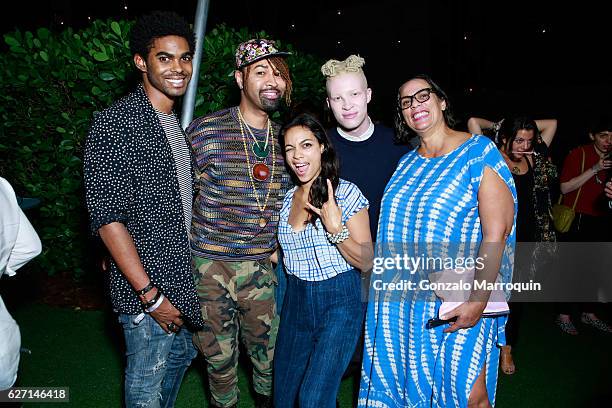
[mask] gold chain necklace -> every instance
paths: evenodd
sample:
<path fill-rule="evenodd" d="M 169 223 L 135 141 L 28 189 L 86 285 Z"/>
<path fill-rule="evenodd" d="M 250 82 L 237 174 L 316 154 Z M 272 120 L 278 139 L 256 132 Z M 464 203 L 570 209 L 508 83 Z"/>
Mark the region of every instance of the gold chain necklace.
<path fill-rule="evenodd" d="M 276 164 L 275 147 L 273 131 L 270 123 L 270 119 L 268 117 L 267 128 L 267 133 L 271 136 L 272 144 L 272 168 L 268 188 L 263 205 L 262 207 L 258 194 L 253 173 L 255 169 L 251 167 L 246 141 L 246 136 L 244 130 L 244 125 L 248 126 L 243 120 L 238 107 L 238 116 L 243 145 L 247 163 L 247 170 L 257 203 L 258 208 L 262 214 L 259 220 L 259 226 L 264 228 L 268 221 L 263 215 L 267 206 L 267 205 L 271 191 L 275 170 Z"/>
<path fill-rule="evenodd" d="M 246 122 L 243 117 L 239 108 L 238 107 L 237 113 L 238 111 L 238 116 L 241 122 L 245 124 L 246 127 L 248 132 L 257 146 L 259 146 L 260 143 L 255 136 L 252 131 L 251 128 Z M 270 126 L 270 121 L 268 117 L 268 125 L 266 133 L 266 137 L 263 149 L 265 152 L 267 149 L 269 144 Z"/>

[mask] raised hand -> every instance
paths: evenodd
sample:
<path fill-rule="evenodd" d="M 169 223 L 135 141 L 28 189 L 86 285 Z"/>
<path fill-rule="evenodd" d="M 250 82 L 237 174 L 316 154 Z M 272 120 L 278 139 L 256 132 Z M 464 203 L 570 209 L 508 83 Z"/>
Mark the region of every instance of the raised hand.
<path fill-rule="evenodd" d="M 602 170 L 606 170 L 611 168 L 612 166 L 612 160 L 606 156 L 602 158 L 601 158 L 599 162 L 598 161 L 599 169 Z"/>
<path fill-rule="evenodd" d="M 337 234 L 341 232 L 343 227 L 342 222 L 342 212 L 336 201 L 331 181 L 327 178 L 328 196 L 328 200 L 324 203 L 320 209 L 314 206 L 310 203 L 306 203 L 308 208 L 319 216 L 326 230 L 332 234 Z"/>
<path fill-rule="evenodd" d="M 494 122 L 491 128 L 494 132 L 498 132 L 500 130 L 503 123 L 505 119 L 506 118 L 502 118 L 500 121 L 496 122 Z"/>

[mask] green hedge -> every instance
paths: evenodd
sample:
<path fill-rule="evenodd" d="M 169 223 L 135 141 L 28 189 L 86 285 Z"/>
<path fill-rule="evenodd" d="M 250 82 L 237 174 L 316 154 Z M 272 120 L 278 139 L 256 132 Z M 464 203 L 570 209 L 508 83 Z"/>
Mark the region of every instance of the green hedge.
<path fill-rule="evenodd" d="M 38 260 L 39 265 L 50 274 L 61 272 L 79 277 L 86 272 L 89 263 L 87 217 L 84 205 L 82 175 L 82 161 L 83 145 L 93 113 L 106 107 L 133 88 L 138 79 L 129 54 L 128 34 L 132 21 L 95 21 L 87 29 L 75 31 L 70 28 L 60 33 L 54 33 L 44 28 L 39 29 L 34 33 L 17 31 L 3 36 L 10 50 L 3 55 L 4 64 L 0 70 L 0 115 L 2 122 L 0 129 L 0 175 L 10 180 L 17 190 L 28 196 L 41 198 L 42 202 L 36 226 L 43 243 L 43 254 Z M 238 95 L 232 74 L 235 47 L 239 43 L 253 37 L 266 37 L 265 32 L 251 33 L 245 29 L 237 30 L 221 25 L 206 34 L 194 117 L 215 111 L 238 101 Z M 280 44 L 282 48 L 290 50 L 295 54 L 289 60 L 295 84 L 293 101 L 322 101 L 324 97 L 324 83 L 319 71 L 322 61 L 316 57 L 298 52 L 290 44 Z"/>

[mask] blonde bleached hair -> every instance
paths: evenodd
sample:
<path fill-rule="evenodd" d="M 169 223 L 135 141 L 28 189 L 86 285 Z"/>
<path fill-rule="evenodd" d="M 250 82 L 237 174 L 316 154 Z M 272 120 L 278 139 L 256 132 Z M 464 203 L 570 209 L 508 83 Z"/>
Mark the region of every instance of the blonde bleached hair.
<path fill-rule="evenodd" d="M 344 73 L 364 73 L 362 68 L 365 64 L 365 59 L 357 55 L 351 55 L 343 61 L 334 60 L 332 59 L 327 61 L 321 68 L 321 72 L 326 78 L 330 78 L 338 75 Z"/>

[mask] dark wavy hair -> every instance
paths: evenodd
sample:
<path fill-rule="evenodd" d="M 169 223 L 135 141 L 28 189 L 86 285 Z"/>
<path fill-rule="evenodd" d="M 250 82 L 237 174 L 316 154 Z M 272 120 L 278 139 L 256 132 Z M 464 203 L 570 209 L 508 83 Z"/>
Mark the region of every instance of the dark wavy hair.
<path fill-rule="evenodd" d="M 402 110 L 400 104 L 400 99 L 399 88 L 398 91 L 396 105 L 396 114 L 394 119 L 395 129 L 395 144 L 406 144 L 417 134 L 411 129 L 406 124 L 402 114 Z M 439 99 L 446 101 L 446 108 L 443 112 L 443 115 L 446 125 L 451 128 L 456 124 L 450 108 L 450 101 L 447 95 L 438 84 L 437 84 L 427 75 L 423 74 L 419 74 L 414 76 L 404 83 L 414 79 L 421 79 L 427 82 L 433 93 L 437 95 Z"/>
<path fill-rule="evenodd" d="M 288 130 L 295 127 L 302 127 L 308 129 L 315 137 L 319 144 L 323 145 L 324 149 L 321 155 L 321 170 L 319 174 L 312 184 L 309 194 L 309 202 L 314 206 L 319 208 L 328 200 L 328 191 L 326 179 L 330 179 L 334 192 L 337 188 L 339 183 L 339 164 L 335 150 L 322 124 L 309 114 L 303 113 L 290 120 L 282 129 L 279 135 L 279 142 L 282 148 L 283 154 L 286 160 L 285 147 L 285 135 Z M 295 185 L 302 185 L 300 181 L 287 164 L 288 170 Z M 309 222 L 314 226 L 318 215 L 312 212 Z"/>
<path fill-rule="evenodd" d="M 502 124 L 500 130 L 500 142 L 509 158 L 515 162 L 516 158 L 512 152 L 512 145 L 516 138 L 519 130 L 532 130 L 534 133 L 534 137 L 532 143 L 533 148 L 537 151 L 537 147 L 542 143 L 543 143 L 536 122 L 531 118 L 524 116 L 506 119 Z"/>
<path fill-rule="evenodd" d="M 130 48 L 132 55 L 138 54 L 146 59 L 155 39 L 167 36 L 178 36 L 186 39 L 192 52 L 195 52 L 195 35 L 186 20 L 174 12 L 166 11 L 154 11 L 140 17 L 136 22 L 132 28 L 130 34 Z"/>
<path fill-rule="evenodd" d="M 594 116 L 588 123 L 588 132 L 594 135 L 603 132 L 608 131 L 612 131 L 612 119 L 608 116 Z"/>

